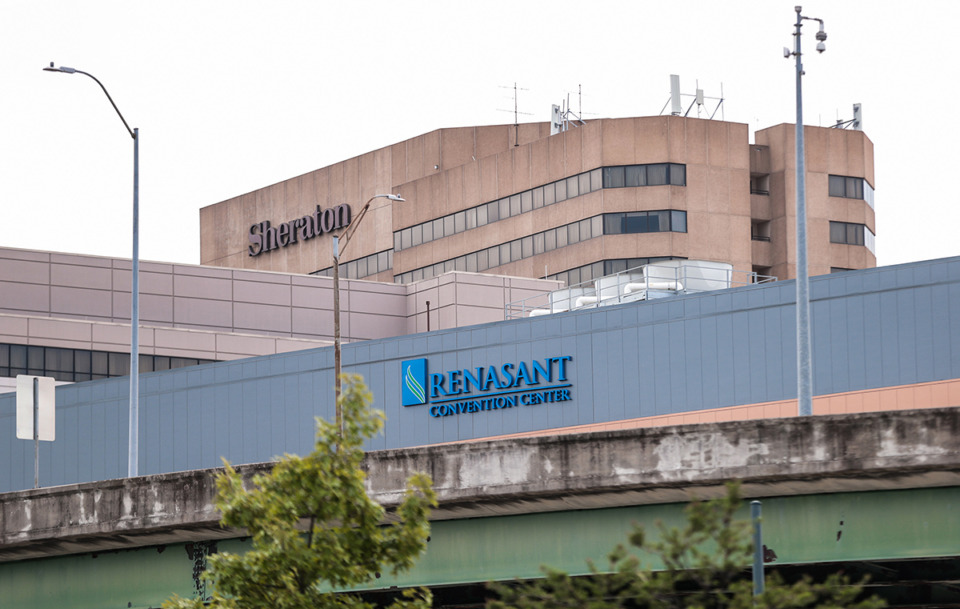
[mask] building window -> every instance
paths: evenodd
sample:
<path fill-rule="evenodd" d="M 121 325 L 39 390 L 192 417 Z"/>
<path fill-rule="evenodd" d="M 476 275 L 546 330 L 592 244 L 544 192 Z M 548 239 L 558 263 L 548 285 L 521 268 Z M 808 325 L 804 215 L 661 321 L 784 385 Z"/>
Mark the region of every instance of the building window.
<path fill-rule="evenodd" d="M 0 344 L 0 377 L 14 377 L 21 374 L 51 377 L 58 381 L 67 382 L 76 382 L 120 376 L 129 375 L 130 361 L 130 353 L 122 353 L 65 348 L 48 347 L 32 345 Z M 139 369 L 142 373 L 215 362 L 215 360 L 142 354 L 139 357 Z"/>
<path fill-rule="evenodd" d="M 659 232 L 686 232 L 686 212 L 677 210 L 658 210 L 660 211 L 628 212 L 604 214 L 603 219 L 604 234 L 629 234 Z"/>
<path fill-rule="evenodd" d="M 771 225 L 771 221 L 756 221 L 751 223 L 751 239 L 755 241 L 764 241 L 769 242 L 771 239 L 770 235 Z"/>
<path fill-rule="evenodd" d="M 832 267 L 831 266 L 830 271 L 831 274 L 836 273 L 840 273 L 850 271 L 855 269 L 850 268 L 840 267 Z"/>
<path fill-rule="evenodd" d="M 669 163 L 659 163 L 657 164 L 635 165 L 612 167 L 604 167 L 602 171 L 604 188 L 639 187 L 644 186 L 673 185 L 686 186 L 685 165 Z"/>
<path fill-rule="evenodd" d="M 835 197 L 858 199 L 865 200 L 871 208 L 874 208 L 874 190 L 863 178 L 833 175 L 829 175 L 829 195 Z"/>
<path fill-rule="evenodd" d="M 865 246 L 875 255 L 875 236 L 869 228 L 862 224 L 840 222 L 830 221 L 830 239 L 831 243 Z"/>
<path fill-rule="evenodd" d="M 830 221 L 830 241 L 833 243 L 864 246 L 864 230 L 865 226 L 862 224 L 858 224 Z"/>
<path fill-rule="evenodd" d="M 759 176 L 752 176 L 750 184 L 751 194 L 768 196 L 770 194 L 769 185 L 770 179 L 769 175 L 761 175 Z"/>

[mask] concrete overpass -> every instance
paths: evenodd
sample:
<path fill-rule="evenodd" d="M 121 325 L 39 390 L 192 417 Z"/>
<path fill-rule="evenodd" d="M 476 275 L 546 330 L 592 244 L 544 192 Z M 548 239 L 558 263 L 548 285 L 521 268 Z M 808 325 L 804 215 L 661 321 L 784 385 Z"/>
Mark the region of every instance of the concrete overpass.
<path fill-rule="evenodd" d="M 600 560 L 615 544 L 623 541 L 631 523 L 680 522 L 683 504 L 693 496 L 708 498 L 722 493 L 726 480 L 741 479 L 746 497 L 764 500 L 764 543 L 772 550 L 770 566 L 797 573 L 842 569 L 856 576 L 871 573 L 875 588 L 897 606 L 960 606 L 960 410 L 950 408 L 791 419 L 759 420 L 444 445 L 368 453 L 369 493 L 387 507 L 396 505 L 408 474 L 420 470 L 432 475 L 439 499 L 428 549 L 414 570 L 398 579 L 379 578 L 368 586 L 374 599 L 400 586 L 433 585 L 442 604 L 470 604 L 482 599 L 482 584 L 489 580 L 537 576 L 541 563 L 583 573 L 587 556 Z M 215 470 L 199 470 L 0 494 L 0 603 L 15 608 L 157 607 L 172 594 L 206 594 L 198 577 L 211 551 L 241 551 L 247 546 L 241 531 L 221 530 L 213 505 Z M 247 476 L 269 468 L 268 462 L 240 468 Z"/>

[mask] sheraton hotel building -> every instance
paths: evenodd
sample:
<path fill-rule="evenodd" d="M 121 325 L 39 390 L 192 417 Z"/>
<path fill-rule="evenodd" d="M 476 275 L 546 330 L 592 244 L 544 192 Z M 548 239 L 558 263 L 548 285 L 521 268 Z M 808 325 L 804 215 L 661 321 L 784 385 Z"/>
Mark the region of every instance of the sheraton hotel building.
<path fill-rule="evenodd" d="M 786 279 L 795 277 L 794 216 L 794 127 L 783 124 L 756 132 L 754 145 L 748 142 L 748 125 L 671 116 L 598 120 L 550 136 L 550 123 L 441 129 L 201 209 L 201 265 L 321 275 L 331 274 L 331 232 L 345 227 L 372 195 L 397 192 L 405 201 L 375 198 L 342 257 L 342 277 L 408 284 L 454 271 L 559 280 L 571 286 L 656 260 L 692 259 L 726 263 L 746 281 L 752 273 Z M 862 131 L 806 127 L 810 274 L 874 267 L 873 144 Z"/>

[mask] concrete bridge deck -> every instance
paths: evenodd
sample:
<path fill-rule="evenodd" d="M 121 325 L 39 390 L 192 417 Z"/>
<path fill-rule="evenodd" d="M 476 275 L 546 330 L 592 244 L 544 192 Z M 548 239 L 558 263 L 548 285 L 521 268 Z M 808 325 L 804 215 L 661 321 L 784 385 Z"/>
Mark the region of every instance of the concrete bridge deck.
<path fill-rule="evenodd" d="M 399 581 L 376 583 L 370 588 L 413 585 L 455 585 L 513 576 L 534 576 L 541 562 L 576 570 L 587 556 L 600 556 L 622 538 L 631 521 L 675 520 L 684 501 L 719 495 L 726 480 L 741 479 L 745 497 L 764 499 L 765 529 L 785 564 L 855 561 L 860 564 L 894 560 L 951 560 L 960 550 L 960 409 L 949 408 L 790 419 L 760 420 L 445 445 L 368 453 L 366 464 L 370 494 L 389 508 L 397 503 L 409 474 L 418 470 L 432 475 L 441 506 L 433 514 L 435 537 L 419 567 Z M 0 597 L 34 585 L 23 578 L 57 564 L 87 574 L 98 554 L 125 552 L 125 561 L 165 562 L 170 577 L 191 584 L 192 548 L 221 539 L 221 549 L 232 549 L 243 532 L 220 529 L 213 504 L 215 470 L 200 470 L 0 494 Z M 127 606 L 156 606 L 173 591 L 184 594 L 152 567 L 158 595 Z M 936 585 L 950 587 L 960 576 L 938 573 Z M 253 464 L 240 468 L 248 476 L 268 468 L 271 464 Z M 188 551 L 163 554 L 162 547 L 184 543 Z M 129 585 L 118 572 L 104 577 L 120 586 Z M 525 550 L 530 546 L 544 546 L 542 555 Z M 96 569 L 108 568 L 109 561 L 101 560 Z M 569 537 L 563 545 L 548 541 Z M 49 606 L 65 606 L 52 597 Z"/>
<path fill-rule="evenodd" d="M 457 444 L 372 452 L 366 458 L 369 493 L 386 508 L 396 505 L 402 495 L 406 478 L 415 471 L 431 475 L 440 505 L 432 517 L 438 520 L 680 502 L 718 495 L 727 480 L 740 479 L 746 498 L 951 486 L 960 486 L 960 409 L 949 408 L 790 419 L 758 420 Z M 238 533 L 220 529 L 214 503 L 216 469 L 120 479 L 0 494 L 0 562 L 187 540 L 232 537 Z M 248 476 L 268 469 L 271 463 L 245 465 L 239 469 Z"/>

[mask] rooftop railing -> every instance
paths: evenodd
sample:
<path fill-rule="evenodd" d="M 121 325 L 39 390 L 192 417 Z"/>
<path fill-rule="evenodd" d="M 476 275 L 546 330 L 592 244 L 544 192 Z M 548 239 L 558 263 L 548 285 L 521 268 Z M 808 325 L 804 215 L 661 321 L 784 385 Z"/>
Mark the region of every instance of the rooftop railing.
<path fill-rule="evenodd" d="M 691 260 L 673 260 L 644 265 L 554 291 L 546 295 L 539 295 L 505 304 L 505 319 L 540 316 L 556 313 L 668 297 L 676 295 L 702 292 L 776 281 L 776 277 L 735 270 L 731 264 Z"/>

